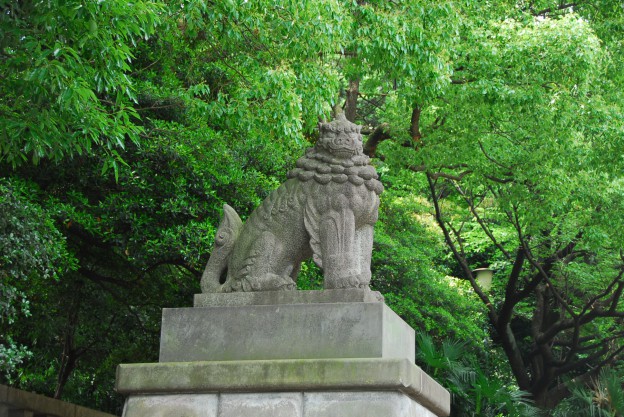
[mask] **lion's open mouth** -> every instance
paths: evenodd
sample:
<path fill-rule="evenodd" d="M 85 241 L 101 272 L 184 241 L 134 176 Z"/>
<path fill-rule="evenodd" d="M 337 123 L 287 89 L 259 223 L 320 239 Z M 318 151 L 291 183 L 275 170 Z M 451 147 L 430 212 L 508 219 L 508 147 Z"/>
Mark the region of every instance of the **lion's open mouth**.
<path fill-rule="evenodd" d="M 350 148 L 333 148 L 332 146 L 331 150 L 331 154 L 339 158 L 347 159 L 348 158 L 352 157 L 356 152 L 354 149 Z"/>

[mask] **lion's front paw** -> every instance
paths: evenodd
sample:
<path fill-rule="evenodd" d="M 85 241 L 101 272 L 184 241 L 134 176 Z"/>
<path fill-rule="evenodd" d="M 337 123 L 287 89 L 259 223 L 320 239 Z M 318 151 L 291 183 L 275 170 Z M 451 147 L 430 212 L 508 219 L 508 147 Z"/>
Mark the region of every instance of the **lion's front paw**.
<path fill-rule="evenodd" d="M 359 288 L 369 288 L 369 286 L 371 279 L 371 271 L 369 270 L 365 272 L 360 274 L 359 279 Z"/>
<path fill-rule="evenodd" d="M 243 291 L 271 291 L 292 290 L 296 290 L 296 283 L 288 276 L 284 276 L 268 273 L 260 276 L 249 276 L 242 279 L 242 283 Z"/>
<path fill-rule="evenodd" d="M 330 278 L 326 277 L 324 283 L 324 289 L 338 289 L 355 288 L 359 288 L 360 282 L 358 275 L 351 275 L 347 276 Z"/>
<path fill-rule="evenodd" d="M 325 289 L 337 289 L 360 288 L 368 289 L 370 284 L 371 274 L 369 270 L 367 273 L 353 274 L 337 277 L 325 277 L 324 286 Z"/>

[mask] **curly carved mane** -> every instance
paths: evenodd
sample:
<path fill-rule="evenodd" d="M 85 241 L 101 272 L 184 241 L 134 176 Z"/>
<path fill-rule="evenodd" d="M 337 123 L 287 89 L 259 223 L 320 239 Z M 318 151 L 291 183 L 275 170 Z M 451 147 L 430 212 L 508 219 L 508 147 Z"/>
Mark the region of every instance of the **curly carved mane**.
<path fill-rule="evenodd" d="M 374 167 L 370 165 L 370 158 L 364 154 L 355 155 L 348 159 L 337 158 L 327 154 L 314 148 L 307 148 L 306 155 L 298 159 L 296 163 L 296 168 L 287 173 L 287 178 L 296 178 L 303 182 L 313 180 L 321 184 L 327 184 L 329 181 L 341 184 L 348 181 L 354 185 L 360 185 L 364 184 L 368 189 L 379 195 L 383 192 L 383 187 L 382 183 L 378 181 L 378 175 Z"/>

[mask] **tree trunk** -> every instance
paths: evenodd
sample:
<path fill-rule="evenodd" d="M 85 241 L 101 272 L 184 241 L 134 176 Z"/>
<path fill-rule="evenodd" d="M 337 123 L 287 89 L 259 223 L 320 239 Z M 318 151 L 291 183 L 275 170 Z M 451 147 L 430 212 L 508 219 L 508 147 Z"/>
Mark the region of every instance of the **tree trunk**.
<path fill-rule="evenodd" d="M 357 102 L 359 94 L 359 79 L 354 79 L 349 81 L 349 85 L 346 94 L 346 98 L 345 109 L 344 111 L 346 119 L 353 123 L 355 123 L 357 112 Z"/>
<path fill-rule="evenodd" d="M 80 305 L 80 301 L 79 297 L 80 291 L 77 289 L 69 309 L 68 321 L 65 331 L 63 349 L 61 355 L 60 366 L 57 378 L 57 382 L 53 399 L 60 399 L 64 388 L 71 374 L 75 368 L 78 357 L 75 347 L 75 334 L 78 322 L 78 316 Z"/>
<path fill-rule="evenodd" d="M 526 368 L 519 348 L 517 345 L 515 337 L 509 323 L 503 324 L 502 326 L 498 323 L 494 323 L 502 343 L 502 347 L 509 361 L 512 371 L 520 389 L 527 391 L 530 391 L 530 378 L 526 371 Z"/>
<path fill-rule="evenodd" d="M 420 119 L 422 108 L 416 105 L 415 105 L 412 111 L 411 119 L 410 124 L 410 134 L 414 146 L 418 148 L 422 135 L 420 129 Z"/>
<path fill-rule="evenodd" d="M 65 386 L 71 374 L 75 368 L 77 360 L 77 356 L 73 348 L 68 351 L 64 349 L 63 356 L 61 363 L 61 367 L 59 371 L 54 396 L 55 399 L 60 399 L 62 395 Z"/>

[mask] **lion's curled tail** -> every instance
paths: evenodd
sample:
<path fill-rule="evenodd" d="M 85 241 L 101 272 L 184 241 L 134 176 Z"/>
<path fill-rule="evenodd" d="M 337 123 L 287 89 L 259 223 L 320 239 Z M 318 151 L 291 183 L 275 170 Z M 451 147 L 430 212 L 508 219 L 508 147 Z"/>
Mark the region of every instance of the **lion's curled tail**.
<path fill-rule="evenodd" d="M 238 237 L 243 224 L 240 218 L 234 209 L 227 204 L 224 204 L 224 211 L 223 216 L 216 233 L 214 247 L 201 279 L 201 288 L 203 293 L 214 292 L 219 292 L 222 284 L 221 278 L 227 268 L 227 263 L 235 243 Z"/>

